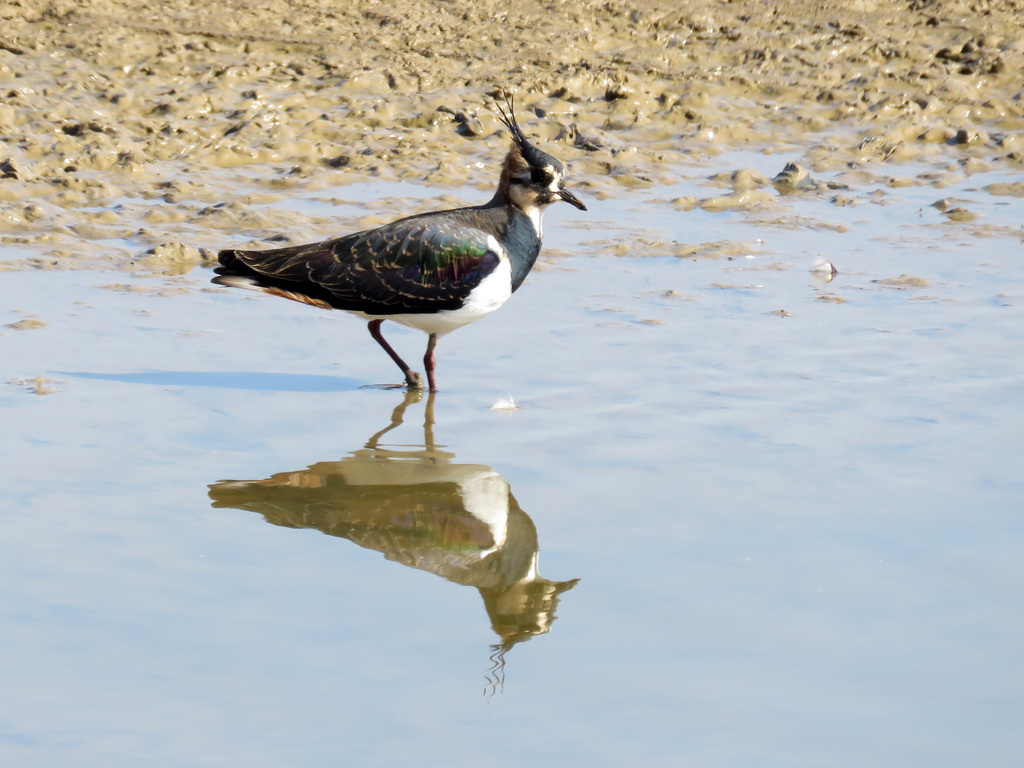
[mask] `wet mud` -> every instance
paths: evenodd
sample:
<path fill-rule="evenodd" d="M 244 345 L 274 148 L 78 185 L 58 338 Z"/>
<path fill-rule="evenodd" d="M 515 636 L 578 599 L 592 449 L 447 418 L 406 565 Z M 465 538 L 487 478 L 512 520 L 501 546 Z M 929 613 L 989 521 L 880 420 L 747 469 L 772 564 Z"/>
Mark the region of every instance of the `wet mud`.
<path fill-rule="evenodd" d="M 215 249 L 230 239 L 295 241 L 329 235 L 360 219 L 302 213 L 278 204 L 300 189 L 307 193 L 369 180 L 409 181 L 435 187 L 478 187 L 485 198 L 506 142 L 489 104 L 504 88 L 513 92 L 526 129 L 570 165 L 574 189 L 597 199 L 701 176 L 720 193 L 667 200 L 673 210 L 737 211 L 768 218 L 781 194 L 816 194 L 848 205 L 867 184 L 946 186 L 976 173 L 1024 166 L 1024 3 L 923 0 L 894 3 L 740 2 L 473 3 L 192 2 L 175 0 L 155 5 L 113 0 L 62 1 L 14 0 L 0 10 L 0 243 L 8 252 L 0 268 L 74 268 L 100 266 L 178 273 L 209 262 Z M 777 153 L 776 177 L 735 165 L 735 152 Z M 1020 198 L 1019 184 L 1003 181 L 988 190 L 993 197 Z M 674 250 L 701 250 L 695 243 L 673 245 Z"/>

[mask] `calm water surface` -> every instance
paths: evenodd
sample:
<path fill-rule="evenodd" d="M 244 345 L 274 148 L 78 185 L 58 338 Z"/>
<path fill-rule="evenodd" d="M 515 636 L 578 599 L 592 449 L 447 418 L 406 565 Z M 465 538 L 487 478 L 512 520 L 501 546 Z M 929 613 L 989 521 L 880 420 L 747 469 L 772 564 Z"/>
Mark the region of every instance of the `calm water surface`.
<path fill-rule="evenodd" d="M 0 330 L 0 563 L 0 691 L 0 761 L 16 766 L 513 766 L 1011 766 L 1024 749 L 1024 557 L 1024 270 L 1021 199 L 989 195 L 974 176 L 955 189 L 918 188 L 853 190 L 857 205 L 838 207 L 821 195 L 782 197 L 772 218 L 677 210 L 665 202 L 683 194 L 718 194 L 700 183 L 593 203 L 589 214 L 553 209 L 545 221 L 549 258 L 503 311 L 440 342 L 437 398 L 419 399 L 368 385 L 394 382 L 397 373 L 357 320 L 242 292 L 210 290 L 203 270 L 170 279 L 91 271 L 0 272 L 0 325 L 36 317 L 45 327 Z M 975 222 L 951 221 L 930 203 L 950 196 L 982 216 Z M 423 335 L 392 329 L 395 346 L 415 359 L 422 355 Z M 708 258 L 665 256 L 680 244 L 704 244 Z M 810 269 L 823 256 L 840 270 L 829 284 Z M 622 242 L 637 243 L 633 258 L 615 255 Z M 491 408 L 512 397 L 518 410 Z"/>

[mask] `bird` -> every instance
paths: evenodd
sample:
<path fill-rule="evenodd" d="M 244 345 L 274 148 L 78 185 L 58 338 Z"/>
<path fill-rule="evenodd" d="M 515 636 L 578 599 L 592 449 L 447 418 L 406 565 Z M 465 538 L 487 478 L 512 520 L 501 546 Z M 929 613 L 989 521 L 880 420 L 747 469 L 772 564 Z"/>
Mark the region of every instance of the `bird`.
<path fill-rule="evenodd" d="M 530 142 L 516 121 L 513 97 L 505 93 L 505 109 L 496 101 L 493 108 L 513 142 L 503 161 L 494 197 L 484 204 L 407 216 L 379 227 L 315 243 L 267 250 L 219 250 L 215 284 L 258 291 L 325 309 L 341 310 L 367 320 L 370 334 L 403 372 L 408 390 L 424 390 L 424 378 L 405 363 L 380 332 L 386 319 L 429 334 L 424 360 L 428 391 L 437 392 L 435 349 L 439 339 L 454 330 L 485 317 L 501 307 L 522 284 L 539 256 L 542 240 L 542 215 L 547 207 L 562 200 L 585 212 L 587 206 L 565 187 L 565 166 Z"/>

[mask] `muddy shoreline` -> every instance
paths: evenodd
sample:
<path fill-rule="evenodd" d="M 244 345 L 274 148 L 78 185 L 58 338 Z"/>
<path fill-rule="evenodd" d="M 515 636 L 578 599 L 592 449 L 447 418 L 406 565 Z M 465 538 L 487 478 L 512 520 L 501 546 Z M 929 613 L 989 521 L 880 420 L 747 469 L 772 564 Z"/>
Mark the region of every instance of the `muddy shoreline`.
<path fill-rule="evenodd" d="M 515 91 L 521 122 L 570 166 L 576 190 L 599 196 L 701 174 L 746 196 L 751 210 L 777 193 L 767 179 L 715 161 L 724 152 L 751 151 L 777 154 L 779 172 L 791 160 L 840 182 L 938 185 L 980 171 L 1024 166 L 1024 2 L 782 3 L 768 7 L 751 0 L 730 3 L 610 2 L 594 8 L 565 3 L 402 4 L 363 2 L 340 8 L 325 2 L 194 3 L 178 0 L 154 6 L 115 0 L 60 2 L 17 0 L 0 11 L 0 245 L 14 250 L 6 268 L 133 264 L 146 256 L 185 267 L 202 262 L 229 236 L 299 238 L 337 233 L 338 224 L 272 208 L 293 189 L 328 189 L 367 180 L 408 181 L 445 188 L 479 187 L 485 197 L 506 142 L 488 105 L 502 87 Z"/>

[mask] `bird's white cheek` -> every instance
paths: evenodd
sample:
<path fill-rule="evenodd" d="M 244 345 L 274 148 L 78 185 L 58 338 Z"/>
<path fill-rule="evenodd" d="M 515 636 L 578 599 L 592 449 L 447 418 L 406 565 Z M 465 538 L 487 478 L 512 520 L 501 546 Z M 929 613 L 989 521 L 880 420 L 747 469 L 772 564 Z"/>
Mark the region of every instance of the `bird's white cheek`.
<path fill-rule="evenodd" d="M 538 237 L 542 237 L 542 216 L 544 205 L 541 205 L 536 194 L 531 191 L 525 191 L 513 188 L 510 193 L 512 201 L 530 220 Z"/>

